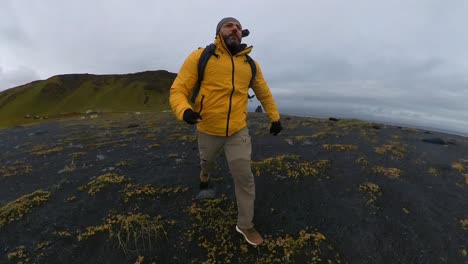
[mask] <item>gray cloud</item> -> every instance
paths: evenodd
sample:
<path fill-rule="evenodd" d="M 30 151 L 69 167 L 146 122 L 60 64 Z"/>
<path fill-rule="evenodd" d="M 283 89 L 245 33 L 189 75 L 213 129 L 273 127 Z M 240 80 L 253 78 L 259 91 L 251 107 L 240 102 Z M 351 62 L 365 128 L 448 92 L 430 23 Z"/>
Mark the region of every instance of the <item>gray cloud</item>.
<path fill-rule="evenodd" d="M 4 69 L 0 67 L 0 90 L 4 90 L 8 88 L 13 87 L 31 82 L 33 80 L 37 80 L 40 78 L 36 71 L 33 69 L 25 67 L 21 67 L 10 70 L 4 70 Z"/>
<path fill-rule="evenodd" d="M 320 0 L 316 1 L 294 0 L 288 2 L 272 1 L 239 1 L 234 4 L 210 0 L 198 2 L 183 0 L 172 3 L 165 1 L 143 0 L 136 2 L 103 0 L 95 1 L 86 0 L 75 2 L 52 0 L 36 1 L 8 0 L 0 2 L 0 67 L 4 68 L 0 76 L 0 90 L 13 86 L 58 74 L 75 73 L 123 73 L 162 69 L 177 72 L 181 64 L 190 52 L 211 42 L 214 37 L 215 26 L 223 16 L 236 16 L 251 33 L 245 42 L 254 46 L 252 56 L 261 64 L 263 72 L 282 110 L 313 115 L 352 115 L 417 121 L 422 119 L 440 124 L 442 119 L 465 132 L 468 128 L 461 125 L 467 119 L 468 107 L 465 102 L 467 97 L 468 41 L 467 16 L 468 2 L 459 0 L 442 2 L 436 0 L 386 1 L 357 0 L 352 2 Z"/>

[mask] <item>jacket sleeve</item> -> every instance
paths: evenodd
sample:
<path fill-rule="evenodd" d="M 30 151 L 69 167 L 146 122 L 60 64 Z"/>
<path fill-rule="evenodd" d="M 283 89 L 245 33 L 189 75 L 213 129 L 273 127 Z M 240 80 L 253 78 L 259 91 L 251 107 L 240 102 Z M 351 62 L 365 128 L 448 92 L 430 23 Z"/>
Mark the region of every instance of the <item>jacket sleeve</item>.
<path fill-rule="evenodd" d="M 264 78 L 262 71 L 259 64 L 255 61 L 257 72 L 252 84 L 252 89 L 254 90 L 255 94 L 265 110 L 271 122 L 274 122 L 280 120 L 280 116 L 275 102 L 268 85 Z"/>
<path fill-rule="evenodd" d="M 169 100 L 171 108 L 175 115 L 178 120 L 183 120 L 183 114 L 186 109 L 193 109 L 189 102 L 189 98 L 191 95 L 198 78 L 198 62 L 202 51 L 201 49 L 195 51 L 190 54 L 184 62 L 180 69 L 178 74 L 173 83 L 170 90 Z"/>

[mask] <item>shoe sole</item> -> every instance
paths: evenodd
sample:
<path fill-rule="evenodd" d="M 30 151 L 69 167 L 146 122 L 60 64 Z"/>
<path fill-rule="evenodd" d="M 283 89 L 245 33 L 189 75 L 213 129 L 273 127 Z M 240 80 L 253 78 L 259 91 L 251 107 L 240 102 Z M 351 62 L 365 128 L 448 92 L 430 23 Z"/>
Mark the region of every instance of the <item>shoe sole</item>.
<path fill-rule="evenodd" d="M 236 226 L 236 231 L 244 236 L 245 240 L 250 244 L 253 246 L 257 246 L 261 244 L 256 244 L 250 241 L 247 237 L 240 229 L 241 228 L 238 228 L 237 224 Z"/>

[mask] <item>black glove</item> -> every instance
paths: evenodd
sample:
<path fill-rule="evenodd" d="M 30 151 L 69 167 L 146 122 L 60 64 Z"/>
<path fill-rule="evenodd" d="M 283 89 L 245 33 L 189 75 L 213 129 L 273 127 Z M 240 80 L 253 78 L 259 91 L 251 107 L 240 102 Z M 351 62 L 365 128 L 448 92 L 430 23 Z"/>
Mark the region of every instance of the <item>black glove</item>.
<path fill-rule="evenodd" d="M 281 132 L 282 128 L 280 121 L 275 121 L 277 122 L 272 122 L 271 125 L 270 130 L 270 134 L 273 134 L 275 136 L 279 133 Z"/>
<path fill-rule="evenodd" d="M 202 119 L 198 112 L 194 112 L 194 111 L 190 109 L 186 109 L 183 114 L 183 120 L 189 124 L 191 124 L 192 125 L 197 123 Z"/>

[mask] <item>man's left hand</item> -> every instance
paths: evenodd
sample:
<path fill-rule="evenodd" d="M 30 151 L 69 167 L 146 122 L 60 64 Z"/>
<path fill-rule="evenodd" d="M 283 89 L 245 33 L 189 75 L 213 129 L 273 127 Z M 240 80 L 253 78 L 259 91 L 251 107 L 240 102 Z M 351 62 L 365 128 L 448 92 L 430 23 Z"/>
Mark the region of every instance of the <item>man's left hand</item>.
<path fill-rule="evenodd" d="M 282 128 L 280 121 L 279 120 L 275 122 L 273 122 L 271 123 L 270 132 L 270 134 L 273 134 L 275 136 L 279 133 L 281 132 Z"/>

